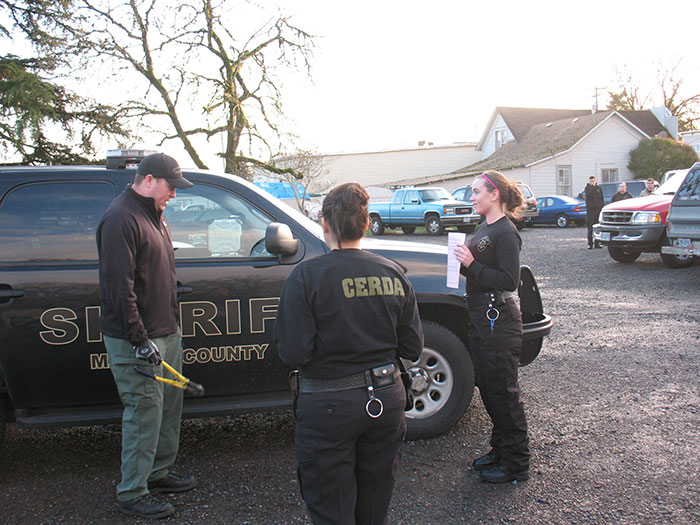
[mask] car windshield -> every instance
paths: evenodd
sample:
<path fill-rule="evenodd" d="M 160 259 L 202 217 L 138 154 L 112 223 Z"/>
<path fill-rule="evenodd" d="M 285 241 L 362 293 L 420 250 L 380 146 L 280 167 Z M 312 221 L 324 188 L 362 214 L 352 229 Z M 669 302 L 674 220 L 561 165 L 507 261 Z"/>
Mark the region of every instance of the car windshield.
<path fill-rule="evenodd" d="M 453 200 L 451 194 L 446 190 L 442 188 L 434 188 L 432 189 L 420 190 L 420 194 L 423 202 L 427 202 L 441 200 Z"/>
<path fill-rule="evenodd" d="M 530 198 L 533 196 L 531 191 L 530 191 L 529 187 L 526 186 L 518 183 L 518 187 L 522 194 L 524 198 Z"/>
<path fill-rule="evenodd" d="M 654 192 L 654 194 L 659 195 L 674 195 L 680 186 L 683 181 L 685 177 L 686 173 L 677 173 L 673 175 L 664 183 L 658 188 Z"/>

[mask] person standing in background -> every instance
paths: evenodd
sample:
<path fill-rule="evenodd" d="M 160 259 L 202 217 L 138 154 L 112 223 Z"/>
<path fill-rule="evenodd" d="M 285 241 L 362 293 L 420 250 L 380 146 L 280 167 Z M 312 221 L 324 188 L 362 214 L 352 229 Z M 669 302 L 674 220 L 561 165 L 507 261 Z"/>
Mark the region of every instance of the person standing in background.
<path fill-rule="evenodd" d="M 588 242 L 588 249 L 597 248 L 601 248 L 601 245 L 596 241 L 594 244 L 593 235 L 593 225 L 597 223 L 599 215 L 604 204 L 604 199 L 602 189 L 598 184 L 596 176 L 590 176 L 589 181 L 584 189 L 583 194 L 585 199 L 587 212 L 586 213 L 587 238 Z"/>

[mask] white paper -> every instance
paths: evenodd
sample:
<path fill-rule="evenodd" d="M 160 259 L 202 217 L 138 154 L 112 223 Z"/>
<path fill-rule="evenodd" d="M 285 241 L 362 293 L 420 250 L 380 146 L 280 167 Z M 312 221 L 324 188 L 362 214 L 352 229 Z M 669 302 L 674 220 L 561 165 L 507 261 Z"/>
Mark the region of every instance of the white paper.
<path fill-rule="evenodd" d="M 448 248 L 447 267 L 446 286 L 450 288 L 459 288 L 460 272 L 460 267 L 461 263 L 457 259 L 454 252 L 456 246 L 465 244 L 466 234 L 464 233 L 448 232 Z"/>

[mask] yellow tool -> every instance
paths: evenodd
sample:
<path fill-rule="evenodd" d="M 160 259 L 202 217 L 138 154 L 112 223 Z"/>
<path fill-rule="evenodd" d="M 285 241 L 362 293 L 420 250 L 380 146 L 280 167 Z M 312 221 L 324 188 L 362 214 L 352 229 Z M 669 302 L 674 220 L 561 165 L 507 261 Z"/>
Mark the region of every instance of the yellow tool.
<path fill-rule="evenodd" d="M 184 376 L 178 372 L 170 365 L 167 362 L 163 361 L 161 363 L 176 379 L 171 379 L 159 376 L 138 366 L 134 367 L 137 372 L 160 382 L 185 390 L 195 396 L 204 396 L 205 391 L 202 385 L 194 382 Z"/>

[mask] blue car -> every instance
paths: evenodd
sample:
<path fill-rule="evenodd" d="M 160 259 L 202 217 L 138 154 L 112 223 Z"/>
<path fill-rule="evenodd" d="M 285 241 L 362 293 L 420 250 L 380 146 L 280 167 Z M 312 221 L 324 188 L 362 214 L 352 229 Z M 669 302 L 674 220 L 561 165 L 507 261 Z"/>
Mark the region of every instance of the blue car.
<path fill-rule="evenodd" d="M 531 219 L 532 224 L 555 224 L 562 228 L 566 227 L 572 222 L 581 225 L 585 223 L 586 217 L 586 207 L 585 202 L 574 198 L 562 195 L 542 196 L 536 199 L 539 210 L 539 215 Z"/>

